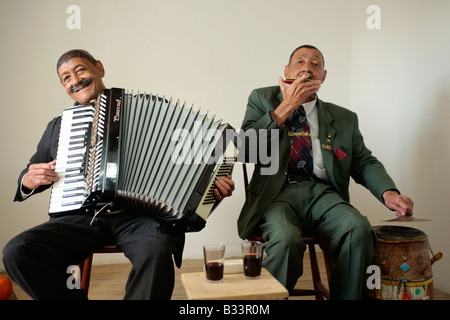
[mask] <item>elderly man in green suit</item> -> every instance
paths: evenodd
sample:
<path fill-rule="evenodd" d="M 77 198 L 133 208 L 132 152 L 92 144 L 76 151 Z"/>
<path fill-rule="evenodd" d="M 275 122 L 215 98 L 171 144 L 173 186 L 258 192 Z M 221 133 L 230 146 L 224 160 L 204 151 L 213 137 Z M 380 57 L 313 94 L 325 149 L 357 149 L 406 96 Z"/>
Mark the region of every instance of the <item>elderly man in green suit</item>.
<path fill-rule="evenodd" d="M 302 273 L 303 254 L 306 247 L 302 240 L 302 234 L 309 233 L 330 245 L 334 268 L 330 282 L 330 294 L 332 299 L 361 299 L 364 287 L 367 267 L 371 262 L 376 242 L 376 236 L 367 218 L 349 203 L 349 185 L 350 177 L 370 190 L 372 194 L 391 210 L 397 211 L 397 215 L 413 215 L 413 203 L 411 199 L 400 194 L 395 184 L 382 165 L 365 145 L 359 128 L 357 115 L 342 107 L 319 100 L 317 94 L 326 77 L 327 72 L 324 68 L 324 57 L 318 49 L 309 45 L 303 45 L 294 50 L 284 71 L 286 80 L 280 78 L 278 86 L 256 89 L 251 93 L 242 127 L 246 134 L 251 128 L 260 134 L 257 139 L 267 139 L 264 145 L 272 146 L 275 142 L 277 147 L 268 150 L 272 162 L 257 160 L 252 178 L 248 188 L 249 193 L 238 220 L 239 236 L 244 239 L 255 233 L 260 233 L 264 240 L 266 255 L 263 264 L 288 290 L 292 290 Z M 246 158 L 251 158 L 255 143 L 246 143 Z M 278 167 L 274 174 L 267 174 L 267 168 L 275 163 Z"/>

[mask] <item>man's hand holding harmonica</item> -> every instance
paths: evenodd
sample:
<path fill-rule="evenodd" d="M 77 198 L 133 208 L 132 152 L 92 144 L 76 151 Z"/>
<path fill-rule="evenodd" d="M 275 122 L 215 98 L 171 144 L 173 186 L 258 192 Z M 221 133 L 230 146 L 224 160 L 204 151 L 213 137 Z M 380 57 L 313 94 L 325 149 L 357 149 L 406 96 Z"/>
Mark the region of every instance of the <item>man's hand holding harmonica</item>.
<path fill-rule="evenodd" d="M 295 111 L 301 104 L 314 100 L 316 94 L 319 90 L 326 77 L 327 72 L 324 68 L 324 63 L 323 58 L 317 55 L 308 56 L 300 52 L 296 52 L 290 59 L 289 64 L 285 66 L 284 74 L 286 79 L 296 79 L 288 86 L 280 77 L 278 82 L 283 96 L 283 101 L 272 114 L 276 124 L 281 125 L 285 122 L 289 115 Z"/>
<path fill-rule="evenodd" d="M 291 113 L 292 113 L 302 104 L 313 100 L 315 95 L 319 90 L 323 80 L 312 79 L 308 79 L 309 74 L 305 73 L 300 76 L 291 84 L 285 84 L 280 77 L 278 82 L 283 96 L 283 100 L 281 104 L 277 107 L 273 114 L 276 119 L 276 123 L 279 125 L 283 124 Z"/>

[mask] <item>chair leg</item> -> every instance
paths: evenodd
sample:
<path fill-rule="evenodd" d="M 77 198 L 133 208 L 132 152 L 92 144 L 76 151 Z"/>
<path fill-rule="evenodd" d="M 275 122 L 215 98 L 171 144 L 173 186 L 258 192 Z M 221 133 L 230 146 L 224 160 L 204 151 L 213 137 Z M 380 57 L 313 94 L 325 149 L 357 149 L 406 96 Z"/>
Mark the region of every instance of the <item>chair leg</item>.
<path fill-rule="evenodd" d="M 329 247 L 325 245 L 325 246 L 322 247 L 323 254 L 325 262 L 326 272 L 327 272 L 328 284 L 330 280 L 333 267 L 333 261 L 332 263 L 331 253 Z"/>
<path fill-rule="evenodd" d="M 87 297 L 89 289 L 90 281 L 91 271 L 93 255 L 91 255 L 81 264 L 80 265 L 80 270 L 82 270 L 81 279 L 81 287 L 86 294 Z"/>
<path fill-rule="evenodd" d="M 314 244 L 308 244 L 311 268 L 313 281 L 314 289 L 317 293 L 317 291 L 321 291 L 320 284 L 321 284 L 321 280 L 320 273 L 317 260 L 317 257 Z M 323 295 L 319 294 L 315 294 L 316 300 L 323 300 Z"/>

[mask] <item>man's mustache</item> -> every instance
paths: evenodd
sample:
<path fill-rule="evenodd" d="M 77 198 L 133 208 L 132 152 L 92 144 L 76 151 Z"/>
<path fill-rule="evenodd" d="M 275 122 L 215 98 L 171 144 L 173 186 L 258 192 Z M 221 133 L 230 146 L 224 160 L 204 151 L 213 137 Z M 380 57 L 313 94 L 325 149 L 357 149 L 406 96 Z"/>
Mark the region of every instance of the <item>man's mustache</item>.
<path fill-rule="evenodd" d="M 70 89 L 68 90 L 72 93 L 77 92 L 87 86 L 91 84 L 92 80 L 93 79 L 88 78 L 86 79 L 81 81 L 78 85 L 73 87 Z"/>

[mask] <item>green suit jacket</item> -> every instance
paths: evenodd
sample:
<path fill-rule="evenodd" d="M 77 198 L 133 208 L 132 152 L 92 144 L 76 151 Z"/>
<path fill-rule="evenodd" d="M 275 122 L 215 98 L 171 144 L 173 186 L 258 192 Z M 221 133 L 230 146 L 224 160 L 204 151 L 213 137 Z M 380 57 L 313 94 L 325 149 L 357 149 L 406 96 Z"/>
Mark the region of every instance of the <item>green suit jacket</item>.
<path fill-rule="evenodd" d="M 372 194 L 384 204 L 382 194 L 388 190 L 397 190 L 395 184 L 382 165 L 365 145 L 359 128 L 357 115 L 351 111 L 336 105 L 318 100 L 319 137 L 322 150 L 323 161 L 330 183 L 345 201 L 349 202 L 349 183 L 351 177 L 358 183 L 370 190 Z M 242 130 L 255 129 L 268 129 L 269 134 L 265 137 L 259 135 L 259 139 L 271 139 L 271 129 L 278 130 L 279 154 L 271 157 L 278 157 L 278 169 L 274 175 L 261 175 L 261 169 L 270 165 L 260 161 L 256 161 L 254 173 L 248 187 L 248 197 L 241 211 L 238 221 L 238 230 L 241 238 L 246 239 L 252 232 L 261 220 L 266 210 L 279 193 L 287 177 L 290 150 L 289 125 L 285 127 L 276 127 L 271 120 L 269 112 L 274 110 L 282 101 L 282 95 L 278 86 L 254 89 L 249 98 L 246 113 L 242 125 Z M 246 143 L 246 158 L 250 155 Z M 287 119 L 288 124 L 291 118 Z M 269 146 L 271 142 L 266 142 Z"/>

